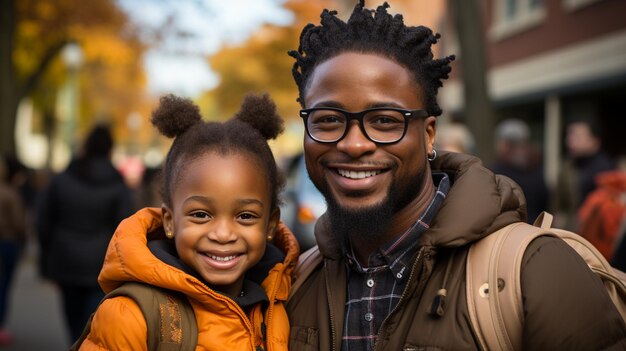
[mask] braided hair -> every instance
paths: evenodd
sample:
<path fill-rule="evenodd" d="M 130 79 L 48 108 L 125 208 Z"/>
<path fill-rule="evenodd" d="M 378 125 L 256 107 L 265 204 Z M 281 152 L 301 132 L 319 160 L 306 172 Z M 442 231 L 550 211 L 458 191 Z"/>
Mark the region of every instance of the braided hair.
<path fill-rule="evenodd" d="M 298 102 L 304 107 L 304 98 L 309 78 L 317 65 L 344 52 L 372 53 L 393 59 L 413 73 L 415 81 L 422 87 L 425 98 L 426 109 L 431 116 L 439 116 L 442 112 L 436 100 L 436 96 L 443 79 L 447 79 L 451 69 L 450 64 L 454 59 L 453 55 L 440 59 L 433 59 L 431 47 L 440 37 L 439 33 L 433 34 L 432 30 L 424 26 L 406 26 L 401 14 L 391 15 L 386 11 L 389 6 L 386 2 L 374 11 L 364 7 L 364 0 L 360 0 L 354 9 L 347 23 L 338 18 L 336 11 L 322 10 L 320 26 L 309 24 L 303 28 L 300 38 L 300 44 L 297 51 L 293 50 L 288 53 L 297 60 L 293 66 L 292 73 L 299 90 Z"/>
<path fill-rule="evenodd" d="M 272 209 L 280 205 L 278 195 L 281 191 L 284 183 L 283 176 L 279 171 L 267 140 L 276 138 L 283 130 L 283 120 L 277 115 L 275 104 L 267 94 L 262 96 L 250 95 L 246 96 L 238 113 L 226 122 L 206 122 L 202 120 L 199 109 L 191 100 L 171 95 L 161 97 L 159 106 L 152 114 L 151 121 L 163 135 L 175 139 L 167 155 L 163 169 L 162 197 L 166 205 L 171 206 L 171 194 L 173 185 L 177 183 L 180 175 L 184 173 L 186 165 L 191 161 L 209 152 L 216 152 L 222 155 L 242 154 L 254 161 L 263 169 L 270 187 Z"/>

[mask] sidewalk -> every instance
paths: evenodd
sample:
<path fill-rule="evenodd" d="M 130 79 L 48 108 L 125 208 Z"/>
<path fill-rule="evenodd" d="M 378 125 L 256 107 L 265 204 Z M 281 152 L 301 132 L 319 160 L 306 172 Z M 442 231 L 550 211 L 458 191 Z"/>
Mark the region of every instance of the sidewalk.
<path fill-rule="evenodd" d="M 62 314 L 62 309 L 60 296 L 54 285 L 39 278 L 37 271 L 36 251 L 30 247 L 24 253 L 15 275 L 10 298 L 7 329 L 15 335 L 15 341 L 11 346 L 0 347 L 0 351 L 33 351 L 45 350 L 56 351 L 67 350 L 70 346 Z"/>

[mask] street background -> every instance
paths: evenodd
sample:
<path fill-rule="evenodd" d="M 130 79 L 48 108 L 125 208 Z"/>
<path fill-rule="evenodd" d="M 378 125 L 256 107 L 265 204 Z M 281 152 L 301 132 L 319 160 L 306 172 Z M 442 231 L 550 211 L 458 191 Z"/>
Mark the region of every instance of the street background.
<path fill-rule="evenodd" d="M 9 309 L 7 328 L 14 332 L 15 342 L 11 345 L 0 347 L 4 351 L 33 351 L 37 350 L 64 351 L 68 349 L 70 345 L 62 315 L 60 295 L 54 285 L 39 278 L 37 271 L 37 251 L 35 245 L 29 245 L 21 260 L 16 273 L 11 298 L 11 303 Z"/>
<path fill-rule="evenodd" d="M 0 2 L 0 157 L 13 162 L 8 183 L 22 194 L 30 219 L 35 218 L 37 201 L 51 179 L 80 154 L 82 141 L 95 124 L 111 125 L 115 143 L 111 159 L 133 193 L 136 208 L 160 205 L 156 175 L 172 140 L 161 137 L 148 120 L 161 95 L 172 93 L 194 100 L 206 120 L 225 120 L 236 112 L 245 93 L 270 93 L 285 121 L 285 133 L 270 144 L 280 165 L 290 173 L 286 193 L 288 207 L 282 210 L 285 222 L 312 245 L 311 229 L 324 204 L 315 196 L 301 196 L 312 188 L 298 163 L 304 131 L 299 114 L 298 92 L 291 75 L 293 60 L 286 52 L 297 49 L 300 30 L 308 23 L 319 24 L 321 9 L 335 9 L 345 21 L 357 0 L 32 0 L 6 0 Z M 438 117 L 435 148 L 478 155 L 489 168 L 506 159 L 500 159 L 500 139 L 511 142 L 504 154 L 516 163 L 503 168 L 523 187 L 527 197 L 540 203 L 535 208 L 555 213 L 555 226 L 579 231 L 577 212 L 584 199 L 573 199 L 577 192 L 560 176 L 588 172 L 576 162 L 600 154 L 614 163 L 613 179 L 626 180 L 626 116 L 623 107 L 626 95 L 626 0 L 389 0 L 391 13 L 402 13 L 407 25 L 426 25 L 442 35 L 433 49 L 434 58 L 455 54 L 451 75 L 437 95 L 444 114 Z M 62 313 L 60 294 L 55 285 L 40 278 L 37 266 L 39 258 L 37 236 L 30 221 L 27 245 L 20 260 L 9 295 L 7 319 L 0 329 L 13 334 L 15 342 L 0 346 L 1 351 L 66 350 L 70 343 Z M 611 240 L 607 244 L 607 259 L 626 231 L 626 185 L 618 188 L 607 182 L 606 199 L 589 205 L 611 205 L 611 222 L 599 216 L 599 223 L 615 223 L 610 233 L 596 232 Z M 598 129 L 599 148 L 570 152 L 585 143 L 569 136 L 569 124 L 580 119 L 591 120 Z M 366 7 L 375 8 L 384 1 L 367 0 Z M 513 128 L 500 129 L 501 123 L 514 121 Z M 317 198 L 316 203 L 307 203 L 303 198 Z M 602 215 L 602 208 L 590 212 Z"/>

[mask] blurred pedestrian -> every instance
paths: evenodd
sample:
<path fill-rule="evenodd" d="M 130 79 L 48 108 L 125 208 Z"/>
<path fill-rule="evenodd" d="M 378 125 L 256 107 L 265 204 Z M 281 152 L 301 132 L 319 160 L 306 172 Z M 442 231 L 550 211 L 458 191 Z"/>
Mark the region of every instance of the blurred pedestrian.
<path fill-rule="evenodd" d="M 55 282 L 60 286 L 65 316 L 72 340 L 76 339 L 81 333 L 86 322 L 104 295 L 98 284 L 97 279 L 110 238 L 121 220 L 131 214 L 132 204 L 131 194 L 122 177 L 110 160 L 113 143 L 111 132 L 107 126 L 100 125 L 93 128 L 86 139 L 81 154 L 73 160 L 65 171 L 52 178 L 49 185 L 42 195 L 36 221 L 40 246 L 40 271 L 43 277 Z"/>
<path fill-rule="evenodd" d="M 135 191 L 135 207 L 137 210 L 145 207 L 161 207 L 162 201 L 160 194 L 161 171 L 160 167 L 146 167 L 143 172 L 141 179 Z"/>
<path fill-rule="evenodd" d="M 543 173 L 543 167 L 531 140 L 531 133 L 530 128 L 527 123 L 520 119 L 513 118 L 504 120 L 498 124 L 495 133 L 495 139 L 496 159 L 494 163 L 490 168 L 494 173 L 504 175 L 514 180 L 523 189 L 526 200 L 528 216 L 527 217 L 527 222 L 532 223 L 542 211 L 546 209 L 548 205 L 548 190 Z"/>
<path fill-rule="evenodd" d="M 26 226 L 25 209 L 20 195 L 17 188 L 12 185 L 8 178 L 7 169 L 4 158 L 0 158 L 0 347 L 11 344 L 13 340 L 12 334 L 5 328 L 6 318 L 8 314 L 10 289 L 12 284 L 12 280 L 22 251 L 26 240 Z"/>
<path fill-rule="evenodd" d="M 615 161 L 602 149 L 601 131 L 599 126 L 593 119 L 577 119 L 567 124 L 565 144 L 567 156 L 560 174 L 558 183 L 559 211 L 564 215 L 566 228 L 578 231 L 580 224 L 577 219 L 577 211 L 590 193 L 597 188 L 595 177 L 600 173 L 616 169 Z"/>
<path fill-rule="evenodd" d="M 579 233 L 593 244 L 604 256 L 610 263 L 613 259 L 613 254 L 616 248 L 618 239 L 622 225 L 626 219 L 626 171 L 617 170 L 599 173 L 596 177 L 597 188 L 588 195 L 580 207 L 578 213 Z M 620 255 L 626 254 L 626 252 L 621 252 Z M 624 256 L 621 260 L 626 260 Z"/>

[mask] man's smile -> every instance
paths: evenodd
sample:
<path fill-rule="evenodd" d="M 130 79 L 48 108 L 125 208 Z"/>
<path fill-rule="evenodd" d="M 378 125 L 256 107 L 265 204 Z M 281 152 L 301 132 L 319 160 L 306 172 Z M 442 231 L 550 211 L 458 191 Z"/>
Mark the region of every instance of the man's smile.
<path fill-rule="evenodd" d="M 359 171 L 355 171 L 343 169 L 337 169 L 337 173 L 344 177 L 352 179 L 362 179 L 374 176 L 379 174 L 382 173 L 382 170 L 377 170 Z"/>

